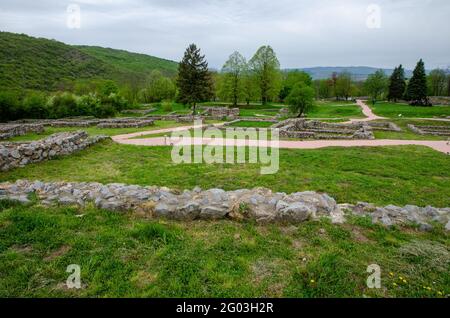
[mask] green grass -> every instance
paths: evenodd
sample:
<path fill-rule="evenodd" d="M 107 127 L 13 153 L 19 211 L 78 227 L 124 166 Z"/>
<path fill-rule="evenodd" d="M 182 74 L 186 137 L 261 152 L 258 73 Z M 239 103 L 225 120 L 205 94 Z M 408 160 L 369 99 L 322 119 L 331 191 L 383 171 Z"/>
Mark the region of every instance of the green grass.
<path fill-rule="evenodd" d="M 275 117 L 278 113 L 280 109 L 279 108 L 273 109 L 266 109 L 252 108 L 248 108 L 250 109 L 245 108 L 240 110 L 240 116 L 243 117 Z"/>
<path fill-rule="evenodd" d="M 185 115 L 190 114 L 193 112 L 192 111 L 188 106 L 174 102 L 170 102 L 170 109 L 164 109 L 163 107 L 163 103 L 154 103 L 149 105 L 148 108 L 153 108 L 157 109 L 155 111 L 150 113 L 150 115 L 165 115 L 172 114 Z"/>
<path fill-rule="evenodd" d="M 357 105 L 352 103 L 347 102 L 317 102 L 313 109 L 308 112 L 307 115 L 308 118 L 363 118 L 365 117 L 362 112 L 361 108 Z"/>
<path fill-rule="evenodd" d="M 187 124 L 179 123 L 172 121 L 155 121 L 155 124 L 152 126 L 143 127 L 139 128 L 108 128 L 102 129 L 95 126 L 89 127 L 64 127 L 58 128 L 50 127 L 46 127 L 44 132 L 39 134 L 34 133 L 21 136 L 18 136 L 8 139 L 8 141 L 30 141 L 42 139 L 46 137 L 55 133 L 63 132 L 68 131 L 75 131 L 82 130 L 86 132 L 91 135 L 103 135 L 112 136 L 122 134 L 126 134 L 144 131 L 156 130 L 175 127 L 185 126 Z"/>
<path fill-rule="evenodd" d="M 287 193 L 310 190 L 330 193 L 340 203 L 372 202 L 378 204 L 394 204 L 398 205 L 413 204 L 421 206 L 431 205 L 439 207 L 450 207 L 450 157 L 426 147 L 415 146 L 351 148 L 329 148 L 314 150 L 280 150 L 280 171 L 273 175 L 260 175 L 260 164 L 184 164 L 176 165 L 171 160 L 171 147 L 142 147 L 117 144 L 107 141 L 75 154 L 50 161 L 29 165 L 23 168 L 0 173 L 0 181 L 13 181 L 19 179 L 41 180 L 46 181 L 55 180 L 100 182 L 166 186 L 182 190 L 191 189 L 198 185 L 205 189 L 212 188 L 223 188 L 227 190 L 243 188 L 252 188 L 260 186 Z"/>
<path fill-rule="evenodd" d="M 385 139 L 408 140 L 447 140 L 448 137 L 440 136 L 424 135 L 420 135 L 415 133 L 408 128 L 408 124 L 427 126 L 446 126 L 450 127 L 450 123 L 439 121 L 424 120 L 404 119 L 392 119 L 390 121 L 398 125 L 402 130 L 401 132 L 379 131 L 374 130 L 374 134 L 376 139 Z M 386 121 L 385 119 L 380 121 Z"/>
<path fill-rule="evenodd" d="M 417 107 L 398 103 L 377 102 L 375 106 L 369 105 L 372 109 L 375 114 L 383 117 L 396 118 L 402 117 L 407 118 L 425 118 L 442 117 L 446 117 L 450 116 L 450 106 Z"/>
<path fill-rule="evenodd" d="M 449 258 L 449 239 L 440 226 L 430 233 L 422 233 L 412 229 L 395 228 L 390 230 L 371 224 L 368 219 L 352 218 L 347 225 L 333 225 L 324 220 L 286 227 L 275 225 L 261 226 L 250 223 L 221 222 L 179 222 L 141 219 L 130 215 L 103 211 L 88 207 L 84 209 L 68 207 L 43 208 L 37 205 L 25 207 L 6 202 L 0 203 L 0 297 L 274 297 L 438 297 L 450 293 Z M 366 286 L 367 266 L 378 263 L 382 270 L 382 289 L 370 289 Z M 64 286 L 69 274 L 65 270 L 72 263 L 81 267 L 81 290 L 69 290 Z M 400 276 L 408 282 L 400 283 Z"/>
<path fill-rule="evenodd" d="M 229 127 L 239 127 L 262 128 L 269 128 L 275 124 L 271 122 L 264 122 L 252 121 L 248 121 L 242 120 L 244 121 L 237 122 L 229 125 Z"/>

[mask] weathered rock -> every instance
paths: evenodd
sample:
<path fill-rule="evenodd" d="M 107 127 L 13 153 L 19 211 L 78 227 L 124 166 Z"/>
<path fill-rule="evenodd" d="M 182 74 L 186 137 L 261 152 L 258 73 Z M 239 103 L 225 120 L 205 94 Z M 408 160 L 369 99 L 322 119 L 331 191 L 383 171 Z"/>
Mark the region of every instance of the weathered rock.
<path fill-rule="evenodd" d="M 313 212 L 309 206 L 304 203 L 300 202 L 295 202 L 278 210 L 276 218 L 283 222 L 295 222 L 293 223 L 303 222 L 307 220 L 312 216 Z"/>
<path fill-rule="evenodd" d="M 300 223 L 312 219 L 327 218 L 336 224 L 345 222 L 344 211 L 362 216 L 370 216 L 374 223 L 379 223 L 389 227 L 395 224 L 406 224 L 411 222 L 420 226 L 422 230 L 430 230 L 429 222 L 438 221 L 450 228 L 450 208 L 444 208 L 438 209 L 430 207 L 422 208 L 410 205 L 403 208 L 391 205 L 384 207 L 376 207 L 370 203 L 346 204 L 338 205 L 334 199 L 327 195 L 314 192 L 301 192 L 289 194 L 281 193 L 274 193 L 268 189 L 260 188 L 250 190 L 244 189 L 227 192 L 221 189 L 213 189 L 202 191 L 199 187 L 191 191 L 187 190 L 180 192 L 165 188 L 136 186 L 132 185 L 116 184 L 103 185 L 98 183 L 32 182 L 25 180 L 19 180 L 14 183 L 6 183 L 0 184 L 0 198 L 14 200 L 29 204 L 28 195 L 34 192 L 44 205 L 56 204 L 75 205 L 83 206 L 89 202 L 94 202 L 97 207 L 108 210 L 125 212 L 132 211 L 150 216 L 181 220 L 192 220 L 197 219 L 214 220 L 226 218 L 237 220 L 251 219 L 261 223 L 277 222 Z"/>
<path fill-rule="evenodd" d="M 104 136 L 88 137 L 87 133 L 82 131 L 77 132 L 68 132 L 56 134 L 40 141 L 20 143 L 4 142 L 0 144 L 0 170 L 5 171 L 18 167 L 52 158 L 56 156 L 67 155 L 79 150 L 87 148 L 91 145 L 109 137 Z"/>

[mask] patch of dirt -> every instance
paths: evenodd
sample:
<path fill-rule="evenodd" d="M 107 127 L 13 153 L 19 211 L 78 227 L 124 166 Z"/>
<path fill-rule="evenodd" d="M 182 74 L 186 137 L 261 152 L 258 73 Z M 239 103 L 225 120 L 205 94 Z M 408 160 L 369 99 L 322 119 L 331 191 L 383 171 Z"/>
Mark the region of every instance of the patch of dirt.
<path fill-rule="evenodd" d="M 371 240 L 367 238 L 364 234 L 362 234 L 360 230 L 356 228 L 353 228 L 351 232 L 352 232 L 352 238 L 358 242 L 366 243 L 371 241 Z"/>
<path fill-rule="evenodd" d="M 51 254 L 44 258 L 44 261 L 51 261 L 65 254 L 72 249 L 71 248 L 71 247 L 67 245 L 63 245 L 58 249 L 52 252 Z"/>
<path fill-rule="evenodd" d="M 10 249 L 18 253 L 23 254 L 28 254 L 32 252 L 33 250 L 32 246 L 30 245 L 14 245 L 10 247 Z"/>
<path fill-rule="evenodd" d="M 139 288 L 144 288 L 154 283 L 157 279 L 157 274 L 151 273 L 144 271 L 139 271 L 131 280 L 134 285 Z"/>

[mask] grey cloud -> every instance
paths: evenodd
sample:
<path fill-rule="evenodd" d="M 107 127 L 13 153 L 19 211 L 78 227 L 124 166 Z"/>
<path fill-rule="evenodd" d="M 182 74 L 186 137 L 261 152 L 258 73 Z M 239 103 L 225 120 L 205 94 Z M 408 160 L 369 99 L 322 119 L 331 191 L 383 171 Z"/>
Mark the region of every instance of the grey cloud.
<path fill-rule="evenodd" d="M 419 58 L 424 58 L 428 68 L 439 66 L 444 67 L 450 65 L 450 19 L 450 2 L 446 0 L 266 0 L 95 0 L 50 1 L 2 0 L 0 4 L 0 30 L 21 32 L 36 36 L 54 38 L 68 43 L 106 46 L 145 53 L 176 60 L 180 59 L 186 46 L 192 42 L 197 43 L 207 56 L 212 67 L 220 68 L 225 60 L 233 51 L 238 50 L 249 58 L 260 45 L 269 44 L 275 48 L 283 67 L 292 67 L 348 65 L 366 65 L 380 67 L 390 67 L 402 63 L 411 69 Z M 82 29 L 70 30 L 65 26 L 66 8 L 69 3 L 78 3 L 82 11 Z M 372 3 L 378 4 L 381 9 L 381 29 L 366 28 L 367 6 Z"/>

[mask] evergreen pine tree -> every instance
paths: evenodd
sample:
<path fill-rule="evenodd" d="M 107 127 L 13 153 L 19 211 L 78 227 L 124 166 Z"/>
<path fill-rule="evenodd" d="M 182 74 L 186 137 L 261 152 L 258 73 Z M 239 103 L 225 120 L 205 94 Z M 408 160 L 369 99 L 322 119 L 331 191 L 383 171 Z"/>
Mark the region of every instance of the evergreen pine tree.
<path fill-rule="evenodd" d="M 406 86 L 404 69 L 403 68 L 401 64 L 399 67 L 395 68 L 390 78 L 389 86 L 388 99 L 389 101 L 393 100 L 395 103 L 399 99 L 403 98 L 405 92 Z"/>
<path fill-rule="evenodd" d="M 409 99 L 410 105 L 421 106 L 431 106 L 427 96 L 427 80 L 425 70 L 424 63 L 422 59 L 418 62 L 413 74 L 413 76 L 409 82 L 407 88 L 406 95 L 407 101 Z"/>
<path fill-rule="evenodd" d="M 206 56 L 200 54 L 200 51 L 195 44 L 191 44 L 187 49 L 182 60 L 179 65 L 178 72 L 177 84 L 179 91 L 179 95 L 178 100 L 184 104 L 192 105 L 194 115 L 196 111 L 196 103 L 208 100 L 211 95 L 212 85 L 211 75 L 208 69 L 208 64 L 204 57 Z"/>

